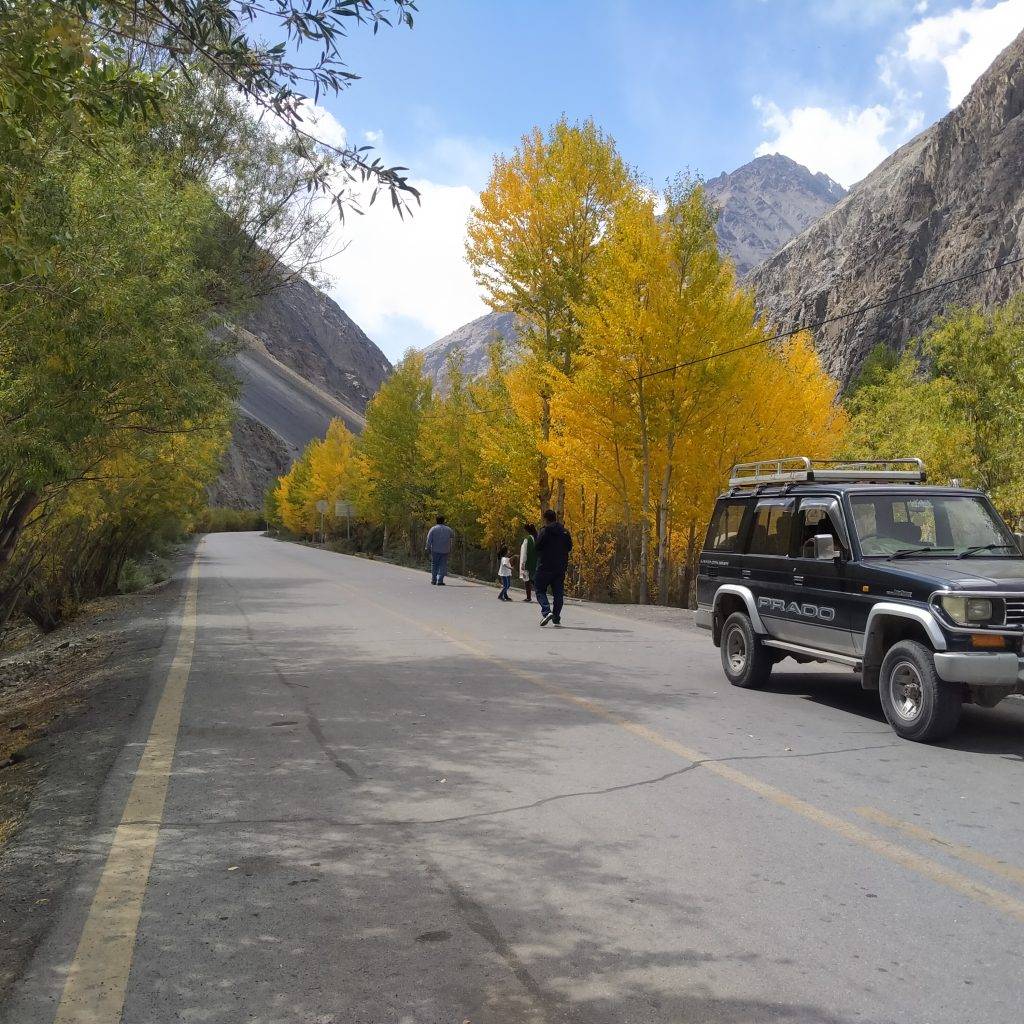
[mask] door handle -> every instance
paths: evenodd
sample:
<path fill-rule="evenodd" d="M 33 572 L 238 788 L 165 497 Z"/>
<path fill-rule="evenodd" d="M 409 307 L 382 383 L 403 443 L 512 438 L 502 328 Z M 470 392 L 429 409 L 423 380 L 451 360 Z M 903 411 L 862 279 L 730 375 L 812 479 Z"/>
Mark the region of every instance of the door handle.
<path fill-rule="evenodd" d="M 747 569 L 741 569 L 741 576 L 748 579 L 751 575 L 751 570 Z"/>
<path fill-rule="evenodd" d="M 795 574 L 793 578 L 794 583 L 798 584 L 802 584 L 804 581 L 804 576 Z"/>

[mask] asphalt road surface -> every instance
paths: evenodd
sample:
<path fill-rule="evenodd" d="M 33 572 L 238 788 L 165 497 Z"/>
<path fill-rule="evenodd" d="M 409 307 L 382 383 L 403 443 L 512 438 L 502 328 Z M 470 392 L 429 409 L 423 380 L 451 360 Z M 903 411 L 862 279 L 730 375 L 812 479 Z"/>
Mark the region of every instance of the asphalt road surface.
<path fill-rule="evenodd" d="M 495 601 L 496 590 L 452 579 L 446 589 L 431 588 L 426 574 L 243 534 L 210 536 L 202 543 L 182 604 L 182 620 L 153 665 L 161 680 L 109 778 L 82 876 L 5 1009 L 7 1022 L 382 1024 L 510 1024 L 556 1022 L 1016 1024 L 1024 1017 L 1024 702 L 967 712 L 961 734 L 942 747 L 898 741 L 850 673 L 781 665 L 768 692 L 729 688 L 707 633 L 643 621 L 592 606 L 567 606 L 563 629 L 539 628 L 536 605 Z"/>

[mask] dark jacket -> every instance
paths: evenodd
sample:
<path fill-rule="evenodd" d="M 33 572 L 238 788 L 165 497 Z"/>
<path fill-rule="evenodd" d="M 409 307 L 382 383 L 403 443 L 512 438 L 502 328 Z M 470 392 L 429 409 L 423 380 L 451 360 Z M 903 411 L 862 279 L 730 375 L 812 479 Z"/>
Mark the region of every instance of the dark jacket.
<path fill-rule="evenodd" d="M 555 522 L 544 526 L 539 532 L 536 539 L 537 563 L 537 578 L 544 576 L 556 578 L 564 577 L 567 571 L 569 555 L 573 545 L 570 533 L 561 523 Z"/>

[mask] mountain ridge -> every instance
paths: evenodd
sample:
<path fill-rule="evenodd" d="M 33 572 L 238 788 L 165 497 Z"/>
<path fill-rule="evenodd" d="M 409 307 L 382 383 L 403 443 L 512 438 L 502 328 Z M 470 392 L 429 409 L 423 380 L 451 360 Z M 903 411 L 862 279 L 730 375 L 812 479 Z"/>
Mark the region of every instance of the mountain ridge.
<path fill-rule="evenodd" d="M 784 331 L 901 296 L 1000 263 L 1011 255 L 1024 255 L 1024 193 L 1020 168 L 1024 165 L 1024 32 L 1004 49 L 986 72 L 982 74 L 960 105 L 888 156 L 829 211 L 749 275 L 761 315 Z M 1024 283 L 1024 268 L 1019 267 L 979 276 L 821 327 L 814 338 L 825 368 L 845 385 L 853 380 L 869 351 L 880 342 L 898 351 L 954 305 L 977 304 L 988 306 L 1004 301 Z"/>

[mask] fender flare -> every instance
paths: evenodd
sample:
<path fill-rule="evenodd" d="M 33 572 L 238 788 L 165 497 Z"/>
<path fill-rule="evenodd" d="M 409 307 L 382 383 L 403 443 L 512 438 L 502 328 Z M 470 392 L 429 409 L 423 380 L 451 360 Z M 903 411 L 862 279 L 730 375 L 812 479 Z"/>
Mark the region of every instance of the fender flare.
<path fill-rule="evenodd" d="M 767 631 L 757 611 L 756 604 L 752 591 L 747 587 L 735 584 L 724 584 L 718 588 L 715 594 L 713 606 L 713 616 L 717 614 L 719 602 L 722 595 L 728 594 L 740 597 L 744 602 L 753 629 L 756 634 L 766 635 Z"/>
<path fill-rule="evenodd" d="M 946 639 L 938 622 L 932 612 L 925 608 L 888 602 L 879 602 L 870 609 L 864 633 L 864 653 L 867 654 L 873 631 L 878 620 L 884 617 L 898 617 L 913 620 L 922 626 L 936 651 L 944 651 L 947 647 Z"/>

